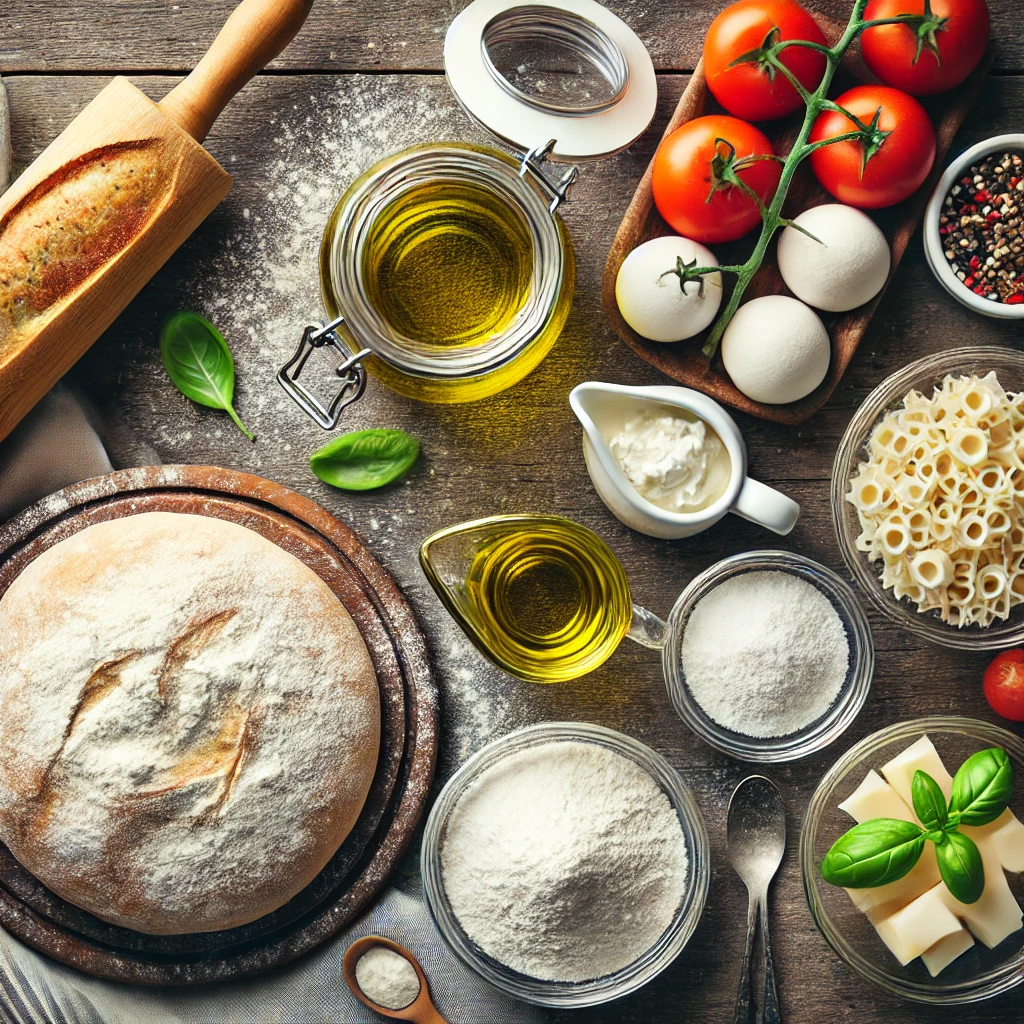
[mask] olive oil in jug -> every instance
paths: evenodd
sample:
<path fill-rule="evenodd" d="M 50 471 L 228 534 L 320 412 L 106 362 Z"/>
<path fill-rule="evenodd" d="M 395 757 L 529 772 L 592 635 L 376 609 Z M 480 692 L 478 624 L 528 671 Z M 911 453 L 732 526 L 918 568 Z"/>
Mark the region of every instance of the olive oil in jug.
<path fill-rule="evenodd" d="M 597 668 L 611 655 L 629 630 L 633 614 L 628 582 L 623 568 L 606 544 L 592 531 L 560 516 L 499 516 L 473 522 L 433 535 L 421 548 L 421 561 L 430 582 L 476 646 L 502 668 L 519 678 L 549 684 L 574 679 Z"/>

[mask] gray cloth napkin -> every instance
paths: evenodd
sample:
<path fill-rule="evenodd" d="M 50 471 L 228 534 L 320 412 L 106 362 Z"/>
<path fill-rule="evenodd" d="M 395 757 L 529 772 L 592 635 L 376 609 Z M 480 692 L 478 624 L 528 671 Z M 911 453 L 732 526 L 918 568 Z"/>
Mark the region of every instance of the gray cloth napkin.
<path fill-rule="evenodd" d="M 431 920 L 422 892 L 415 851 L 407 859 L 404 873 L 371 910 L 348 931 L 280 971 L 242 981 L 193 989 L 150 989 L 101 981 L 62 966 L 34 952 L 0 928 L 0 1020 L 18 1024 L 279 1024 L 354 1024 L 383 1020 L 352 996 L 342 976 L 342 955 L 354 939 L 370 934 L 381 934 L 410 948 L 423 964 L 438 1010 L 454 1024 L 532 1024 L 543 1019 L 538 1010 L 505 997 L 469 971 L 445 945 Z M 59 384 L 0 447 L 0 518 L 58 488 L 111 470 L 110 460 L 90 415 L 71 391 Z"/>

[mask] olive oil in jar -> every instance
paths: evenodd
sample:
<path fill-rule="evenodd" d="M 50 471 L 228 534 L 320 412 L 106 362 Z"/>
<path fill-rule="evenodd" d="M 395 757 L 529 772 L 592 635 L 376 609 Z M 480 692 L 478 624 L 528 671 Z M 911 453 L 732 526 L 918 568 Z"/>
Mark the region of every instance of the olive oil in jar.
<path fill-rule="evenodd" d="M 469 182 L 439 180 L 410 187 L 381 210 L 367 238 L 363 264 L 368 299 L 394 331 L 425 346 L 456 347 L 479 345 L 508 330 L 528 300 L 533 273 L 533 246 L 530 231 L 523 217 L 491 189 Z"/>
<path fill-rule="evenodd" d="M 632 605 L 627 578 L 617 558 L 597 535 L 570 520 L 555 516 L 498 516 L 444 532 L 425 542 L 421 557 L 429 580 L 476 645 L 494 662 L 513 675 L 533 682 L 552 683 L 576 678 L 599 667 L 618 646 L 632 622 Z M 441 548 L 448 544 L 453 551 L 460 542 L 466 554 L 462 581 L 443 580 L 439 563 L 456 564 Z"/>

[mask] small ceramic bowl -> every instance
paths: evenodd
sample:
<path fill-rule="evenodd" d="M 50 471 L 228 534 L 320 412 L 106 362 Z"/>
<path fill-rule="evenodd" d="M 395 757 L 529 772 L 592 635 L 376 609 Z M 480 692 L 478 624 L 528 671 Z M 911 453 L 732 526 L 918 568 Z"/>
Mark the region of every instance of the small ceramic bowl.
<path fill-rule="evenodd" d="M 702 915 L 710 884 L 710 841 L 693 793 L 665 758 L 631 737 L 600 726 L 582 723 L 554 722 L 527 727 L 493 741 L 466 761 L 446 784 L 431 810 L 424 832 L 421 862 L 427 904 L 441 935 L 463 962 L 488 982 L 512 997 L 540 1006 L 576 1008 L 595 1006 L 637 990 L 669 966 L 686 946 Z M 627 967 L 612 974 L 585 982 L 560 982 L 540 980 L 515 971 L 483 952 L 464 932 L 447 899 L 441 868 L 441 852 L 448 822 L 463 793 L 486 770 L 515 752 L 553 741 L 575 741 L 597 744 L 627 758 L 648 773 L 665 793 L 678 814 L 687 847 L 689 865 L 686 892 L 672 922 L 652 948 Z"/>
<path fill-rule="evenodd" d="M 782 536 L 792 531 L 801 509 L 793 499 L 747 476 L 747 450 L 737 425 L 719 404 L 695 390 L 674 386 L 631 387 L 589 381 L 576 387 L 570 394 L 570 406 L 584 428 L 584 457 L 594 487 L 610 511 L 625 525 L 647 535 L 667 539 L 686 538 L 709 528 L 731 511 Z M 730 479 L 722 495 L 705 509 L 681 514 L 660 508 L 643 497 L 624 474 L 610 447 L 611 440 L 621 431 L 627 419 L 642 410 L 678 409 L 710 426 L 723 442 L 730 459 Z"/>
<path fill-rule="evenodd" d="M 1024 153 L 1024 133 L 1010 133 L 989 138 L 969 148 L 953 160 L 939 180 L 926 209 L 923 232 L 924 250 L 928 264 L 941 285 L 960 303 L 978 313 L 996 319 L 1024 320 L 1024 304 L 1009 305 L 978 296 L 961 282 L 944 255 L 944 245 L 939 230 L 939 221 L 946 195 L 970 167 L 986 156 L 998 151 Z"/>
<path fill-rule="evenodd" d="M 951 774 L 970 755 L 991 746 L 1003 746 L 1012 761 L 1018 781 L 1009 809 L 1024 818 L 1024 742 L 1012 733 L 989 723 L 960 717 L 935 717 L 896 724 L 872 734 L 852 747 L 826 772 L 810 802 L 801 832 L 800 857 L 804 888 L 813 919 L 830 946 L 847 965 L 881 989 L 908 1000 L 933 1004 L 964 1004 L 986 999 L 1019 985 L 1024 979 L 1024 930 L 1013 934 L 992 950 L 978 942 L 933 979 L 919 959 L 902 967 L 843 889 L 824 882 L 819 867 L 832 844 L 854 824 L 837 805 L 850 796 L 871 769 L 876 770 L 924 735 L 929 736 Z M 1005 874 L 1017 903 L 1024 902 L 1024 874 Z M 945 1021 L 956 1018 L 939 1014 L 933 1019 Z M 1007 1008 L 1005 1020 L 1019 1019 Z"/>

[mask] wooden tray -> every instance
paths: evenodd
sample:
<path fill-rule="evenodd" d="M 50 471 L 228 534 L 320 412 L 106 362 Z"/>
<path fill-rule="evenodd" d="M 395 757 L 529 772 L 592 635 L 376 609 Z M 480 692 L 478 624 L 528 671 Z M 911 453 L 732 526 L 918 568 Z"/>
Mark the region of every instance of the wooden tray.
<path fill-rule="evenodd" d="M 151 936 L 111 925 L 59 898 L 21 867 L 4 845 L 0 843 L 0 923 L 25 943 L 61 962 L 100 977 L 148 985 L 187 985 L 233 979 L 279 966 L 305 953 L 349 924 L 378 893 L 407 846 L 423 812 L 436 761 L 439 702 L 422 634 L 398 586 L 349 529 L 313 502 L 281 486 L 254 476 L 214 467 L 164 466 L 121 471 L 65 489 L 32 507 L 0 528 L 0 596 L 30 561 L 52 545 L 93 523 L 148 511 L 170 511 L 214 516 L 247 526 L 303 561 L 324 579 L 355 620 L 372 656 L 381 690 L 382 723 L 381 750 L 369 796 L 353 830 L 318 877 L 281 909 L 246 925 L 225 931 L 181 936 Z"/>
<path fill-rule="evenodd" d="M 613 328 L 637 354 L 679 383 L 702 392 L 723 403 L 764 419 L 793 426 L 804 422 L 825 404 L 851 361 L 885 289 L 869 302 L 847 313 L 820 313 L 832 341 L 832 359 L 827 376 L 816 390 L 798 402 L 783 405 L 769 405 L 753 401 L 736 388 L 726 373 L 719 353 L 709 361 L 700 350 L 708 332 L 683 342 L 668 345 L 647 340 L 631 329 L 619 313 L 615 297 L 615 281 L 622 262 L 635 247 L 651 238 L 674 233 L 658 212 L 651 193 L 652 159 L 624 216 L 608 256 L 603 278 L 602 305 Z M 956 134 L 979 94 L 992 61 L 991 44 L 979 66 L 963 84 L 938 96 L 920 98 L 936 129 L 937 156 L 930 176 L 908 200 L 884 210 L 868 211 L 889 240 L 891 255 L 890 282 L 942 172 L 945 157 Z M 663 135 L 667 135 L 686 122 L 707 113 L 723 112 L 708 89 L 700 60 Z M 823 190 L 805 160 L 794 177 L 783 212 L 790 219 L 808 208 L 837 200 Z M 744 295 L 744 301 L 767 294 L 790 294 L 778 272 L 773 244 Z M 860 59 L 858 47 L 851 47 L 834 77 L 834 94 L 860 83 L 877 81 Z M 780 156 L 789 152 L 800 125 L 796 115 L 778 122 L 758 122 Z M 738 264 L 747 260 L 757 237 L 753 232 L 736 242 L 712 247 L 722 264 Z M 845 26 L 820 16 L 814 16 L 831 46 L 839 39 Z M 722 275 L 728 293 L 730 275 Z"/>

